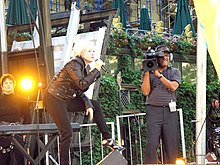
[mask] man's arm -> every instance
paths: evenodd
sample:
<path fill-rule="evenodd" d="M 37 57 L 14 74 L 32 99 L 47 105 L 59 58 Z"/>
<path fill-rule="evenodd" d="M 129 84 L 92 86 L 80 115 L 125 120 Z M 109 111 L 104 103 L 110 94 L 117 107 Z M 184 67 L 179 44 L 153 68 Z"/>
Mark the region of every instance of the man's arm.
<path fill-rule="evenodd" d="M 156 75 L 154 76 L 157 76 L 167 89 L 168 89 L 173 92 L 173 91 L 177 90 L 178 86 L 179 88 L 179 83 L 177 81 L 173 80 L 169 80 L 165 77 L 157 70 L 156 70 L 152 72 Z"/>
<path fill-rule="evenodd" d="M 143 82 L 141 86 L 141 88 L 143 95 L 148 96 L 150 92 L 150 84 L 149 71 L 148 71 L 144 73 Z"/>

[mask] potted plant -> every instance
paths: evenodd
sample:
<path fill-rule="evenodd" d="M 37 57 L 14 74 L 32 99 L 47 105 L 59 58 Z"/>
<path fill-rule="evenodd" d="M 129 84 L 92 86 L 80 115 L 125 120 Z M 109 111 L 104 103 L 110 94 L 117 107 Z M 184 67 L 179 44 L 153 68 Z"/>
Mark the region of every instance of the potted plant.
<path fill-rule="evenodd" d="M 117 43 L 115 44 L 119 46 L 119 47 L 123 47 L 127 45 L 128 45 L 128 38 L 129 36 L 124 30 L 120 29 L 114 28 L 111 33 L 110 36 L 113 41 Z"/>
<path fill-rule="evenodd" d="M 152 40 L 152 33 L 150 32 L 148 32 L 144 34 L 142 32 L 140 35 L 140 46 L 143 50 L 147 50 L 149 47 L 153 47 L 154 44 Z"/>
<path fill-rule="evenodd" d="M 180 54 L 184 56 L 186 59 L 189 54 L 195 54 L 196 52 L 196 40 L 195 38 L 191 38 L 189 43 L 189 39 L 183 36 L 177 36 L 161 35 L 157 33 L 153 32 L 139 32 L 131 34 L 127 33 L 126 32 L 122 30 L 114 29 L 110 35 L 110 38 L 108 46 L 109 50 L 110 53 L 115 55 L 120 53 L 120 49 L 123 47 L 130 47 L 132 52 L 132 54 L 131 55 L 136 57 L 143 56 L 143 52 L 147 50 L 148 48 L 149 47 L 154 48 L 159 45 L 164 45 L 168 47 L 172 53 Z"/>

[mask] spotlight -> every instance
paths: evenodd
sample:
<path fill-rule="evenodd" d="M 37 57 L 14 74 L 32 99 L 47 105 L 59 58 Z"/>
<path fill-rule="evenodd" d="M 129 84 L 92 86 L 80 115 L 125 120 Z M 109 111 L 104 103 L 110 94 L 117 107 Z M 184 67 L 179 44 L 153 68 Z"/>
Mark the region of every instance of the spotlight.
<path fill-rule="evenodd" d="M 185 164 L 185 159 L 183 158 L 177 158 L 176 161 L 176 165 L 185 165 L 186 163 Z"/>
<path fill-rule="evenodd" d="M 22 80 L 21 83 L 21 87 L 25 90 L 27 91 L 31 89 L 33 84 L 31 79 L 27 78 L 26 78 Z"/>

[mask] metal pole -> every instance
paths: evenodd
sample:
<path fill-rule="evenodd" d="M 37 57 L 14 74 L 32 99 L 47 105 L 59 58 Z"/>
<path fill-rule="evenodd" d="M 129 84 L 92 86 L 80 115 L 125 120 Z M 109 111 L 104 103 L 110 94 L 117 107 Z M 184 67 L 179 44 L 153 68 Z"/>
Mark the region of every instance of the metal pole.
<path fill-rule="evenodd" d="M 51 32 L 50 10 L 49 5 L 49 0 L 38 0 L 39 16 L 39 32 L 40 38 L 39 57 L 39 67 L 40 69 L 39 78 L 43 84 L 47 84 L 51 79 L 54 74 L 54 61 L 52 49 Z"/>
<path fill-rule="evenodd" d="M 204 38 L 202 34 L 202 28 L 198 22 L 197 27 L 197 33 L 198 37 L 197 48 L 197 74 L 196 79 L 197 77 L 196 92 L 196 140 L 196 164 L 205 164 L 206 144 L 206 127 L 202 127 L 205 126 L 206 110 L 206 70 L 207 62 L 207 49 L 206 47 Z"/>
<path fill-rule="evenodd" d="M 184 128 L 184 124 L 183 117 L 182 108 L 178 109 L 179 113 L 180 127 L 181 131 L 181 135 L 182 149 L 183 158 L 185 159 L 186 158 L 186 154 L 185 141 Z"/>
<path fill-rule="evenodd" d="M 116 116 L 117 129 L 118 139 L 118 145 L 121 146 L 122 144 L 121 134 L 120 125 L 120 117 L 118 116 Z"/>
<path fill-rule="evenodd" d="M 141 133 L 140 122 L 140 118 L 138 115 L 138 132 L 140 147 L 139 145 L 140 151 L 140 155 L 141 159 L 140 157 L 141 161 L 141 164 L 143 164 L 143 154 L 142 150 L 143 152 L 142 147 L 142 140 Z"/>
<path fill-rule="evenodd" d="M 0 34 L 1 50 L 1 68 L 2 74 L 6 73 L 8 72 L 8 68 L 7 51 L 7 40 L 6 35 L 5 18 L 5 5 L 4 0 L 1 0 L 0 3 L 1 3 L 0 6 Z"/>
<path fill-rule="evenodd" d="M 131 137 L 131 130 L 130 121 L 130 117 L 128 117 L 127 121 L 128 119 L 128 127 L 129 139 L 129 143 L 130 147 L 129 145 L 130 152 L 131 164 L 132 165 L 133 165 L 133 154 L 132 150 Z"/>
<path fill-rule="evenodd" d="M 46 157 L 46 163 L 45 161 L 46 165 L 49 165 L 49 151 L 48 151 L 45 153 Z M 48 142 L 48 134 L 45 134 L 44 138 L 45 136 L 45 146 Z"/>

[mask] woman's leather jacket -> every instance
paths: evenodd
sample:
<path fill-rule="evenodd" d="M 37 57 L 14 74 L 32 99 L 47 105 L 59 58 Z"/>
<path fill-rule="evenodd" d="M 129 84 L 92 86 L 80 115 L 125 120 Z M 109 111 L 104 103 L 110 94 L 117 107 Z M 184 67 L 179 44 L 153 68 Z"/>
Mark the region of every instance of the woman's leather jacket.
<path fill-rule="evenodd" d="M 47 89 L 48 93 L 49 93 L 55 97 L 66 102 L 70 99 L 74 99 L 76 97 L 81 97 L 85 104 L 86 108 L 86 109 L 92 107 L 93 107 L 89 99 L 84 93 L 95 80 L 100 76 L 100 72 L 96 68 L 87 74 L 85 67 L 85 63 L 83 59 L 82 58 L 77 56 L 67 63 L 60 71 L 52 80 Z"/>

